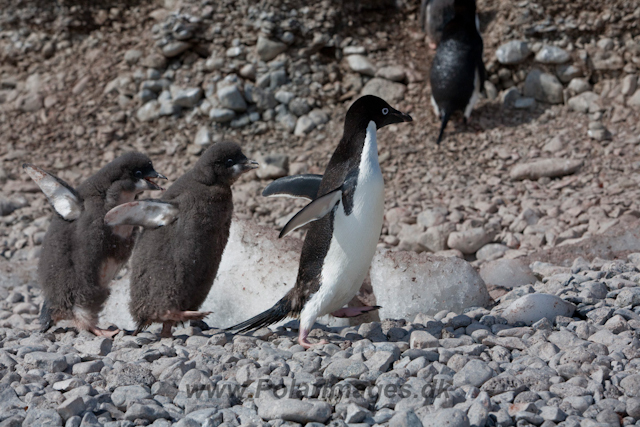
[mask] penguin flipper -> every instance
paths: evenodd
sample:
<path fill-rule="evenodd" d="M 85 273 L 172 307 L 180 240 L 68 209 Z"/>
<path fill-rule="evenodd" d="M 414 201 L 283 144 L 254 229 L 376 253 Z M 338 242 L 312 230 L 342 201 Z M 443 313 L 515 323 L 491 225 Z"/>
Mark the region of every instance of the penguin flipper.
<path fill-rule="evenodd" d="M 53 175 L 33 165 L 25 163 L 21 166 L 41 189 L 56 212 L 64 219 L 68 221 L 72 221 L 80 217 L 83 207 L 83 203 L 82 199 L 71 186 Z"/>
<path fill-rule="evenodd" d="M 173 222 L 177 217 L 179 210 L 172 204 L 156 200 L 146 200 L 144 201 L 137 201 L 121 204 L 110 210 L 105 216 L 104 221 L 106 225 L 114 226 L 119 225 L 134 225 L 152 229 L 167 225 Z"/>
<path fill-rule="evenodd" d="M 289 176 L 277 179 L 268 185 L 262 192 L 262 196 L 267 197 L 281 197 L 304 198 L 309 200 L 313 200 L 316 198 L 323 176 L 315 174 L 303 174 L 299 175 Z"/>
<path fill-rule="evenodd" d="M 328 193 L 321 197 L 314 200 L 297 213 L 285 226 L 280 233 L 279 238 L 282 238 L 292 231 L 305 225 L 311 222 L 322 218 L 334 209 L 337 203 L 342 199 L 342 187 Z"/>

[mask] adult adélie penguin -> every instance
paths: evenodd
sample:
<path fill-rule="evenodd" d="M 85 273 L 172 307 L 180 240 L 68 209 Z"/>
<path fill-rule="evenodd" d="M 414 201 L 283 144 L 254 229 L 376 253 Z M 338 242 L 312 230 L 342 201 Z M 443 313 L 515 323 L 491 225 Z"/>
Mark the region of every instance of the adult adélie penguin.
<path fill-rule="evenodd" d="M 381 232 L 384 213 L 384 183 L 378 159 L 376 134 L 378 129 L 391 124 L 412 121 L 411 117 L 396 110 L 379 97 L 368 95 L 357 99 L 347 112 L 344 124 L 344 134 L 330 160 L 324 175 L 304 175 L 283 178 L 271 183 L 262 194 L 266 196 L 283 196 L 307 198 L 313 200 L 289 221 L 280 233 L 280 237 L 304 225 L 309 224 L 301 254 L 297 278 L 294 287 L 271 308 L 244 322 L 228 329 L 243 332 L 269 325 L 289 317 L 300 317 L 298 343 L 309 349 L 308 334 L 317 317 L 329 314 L 339 317 L 354 317 L 379 307 L 344 307 L 357 293 L 369 269 Z"/>
<path fill-rule="evenodd" d="M 437 48 L 433 63 L 430 72 L 430 79 L 432 94 L 431 100 L 435 113 L 441 120 L 441 125 L 437 141 L 437 145 L 441 141 L 447 124 L 452 114 L 456 111 L 463 111 L 465 123 L 468 119 L 484 85 L 486 73 L 482 58 L 483 54 L 483 41 L 476 25 L 476 5 L 475 0 L 455 0 L 454 5 L 455 16 L 444 27 L 441 41 Z"/>

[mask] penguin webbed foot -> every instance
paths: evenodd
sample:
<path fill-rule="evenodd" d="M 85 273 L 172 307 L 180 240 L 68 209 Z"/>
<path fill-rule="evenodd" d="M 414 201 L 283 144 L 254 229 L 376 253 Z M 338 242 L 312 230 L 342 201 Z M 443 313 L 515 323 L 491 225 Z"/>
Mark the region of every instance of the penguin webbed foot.
<path fill-rule="evenodd" d="M 325 345 L 330 343 L 328 341 L 324 339 L 315 344 L 311 343 L 308 341 L 308 337 L 309 331 L 304 329 L 301 329 L 299 333 L 298 340 L 298 344 L 302 346 L 303 348 L 308 349 L 315 347 Z"/>
<path fill-rule="evenodd" d="M 175 323 L 176 322 L 163 322 L 162 330 L 160 334 L 161 339 L 162 338 L 173 338 L 172 332 L 172 328 Z"/>
<path fill-rule="evenodd" d="M 99 337 L 113 338 L 115 336 L 120 332 L 120 328 L 112 329 L 104 329 L 96 327 L 92 327 L 88 330 L 91 332 L 95 335 Z"/>
<path fill-rule="evenodd" d="M 362 306 L 358 307 L 350 307 L 342 308 L 330 314 L 335 317 L 342 318 L 356 317 L 364 314 L 368 312 L 376 310 L 382 307 L 379 306 Z"/>

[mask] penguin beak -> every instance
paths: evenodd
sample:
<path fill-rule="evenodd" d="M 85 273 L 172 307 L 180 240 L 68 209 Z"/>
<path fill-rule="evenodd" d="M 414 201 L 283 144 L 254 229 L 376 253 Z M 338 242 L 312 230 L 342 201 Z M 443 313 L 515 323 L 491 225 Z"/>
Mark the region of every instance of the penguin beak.
<path fill-rule="evenodd" d="M 248 160 L 242 165 L 248 170 L 255 169 L 259 167 L 259 163 L 256 161 L 252 160 Z"/>
<path fill-rule="evenodd" d="M 382 127 L 392 124 L 404 122 L 411 122 L 413 121 L 412 117 L 408 114 L 406 114 L 392 108 L 384 119 Z"/>
<path fill-rule="evenodd" d="M 238 178 L 241 175 L 251 170 L 258 168 L 259 164 L 253 160 L 246 159 L 246 160 L 233 166 L 232 168 L 233 170 L 232 174 L 234 179 Z"/>
<path fill-rule="evenodd" d="M 389 114 L 396 120 L 392 123 L 408 122 L 412 122 L 413 121 L 412 117 L 408 114 L 395 110 L 394 110 Z"/>
<path fill-rule="evenodd" d="M 144 184 L 146 184 L 147 188 L 145 189 L 150 190 L 163 190 L 165 189 L 161 187 L 151 180 L 153 178 L 162 179 L 166 180 L 168 178 L 163 175 L 159 173 L 154 170 L 152 170 L 144 176 L 143 175 Z"/>

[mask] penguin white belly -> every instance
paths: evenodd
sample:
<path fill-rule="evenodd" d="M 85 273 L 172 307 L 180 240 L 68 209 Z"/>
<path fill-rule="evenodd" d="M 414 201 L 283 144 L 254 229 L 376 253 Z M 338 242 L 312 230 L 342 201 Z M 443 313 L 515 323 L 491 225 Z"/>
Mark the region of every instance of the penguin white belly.
<path fill-rule="evenodd" d="M 350 215 L 346 215 L 343 203 L 339 204 L 334 215 L 333 232 L 329 249 L 325 257 L 320 280 L 320 288 L 308 301 L 301 313 L 301 327 L 309 329 L 316 318 L 340 309 L 355 296 L 365 278 L 376 250 L 382 227 L 384 212 L 384 182 L 378 161 L 375 122 L 370 122 L 367 131 L 357 179 L 357 183 L 353 198 L 353 208 Z"/>
<path fill-rule="evenodd" d="M 476 69 L 474 81 L 474 88 L 473 93 L 465 109 L 464 113 L 464 117 L 469 120 L 471 113 L 474 106 L 477 102 L 480 96 L 480 90 L 481 92 L 480 83 L 480 79 L 479 74 L 477 69 Z"/>

